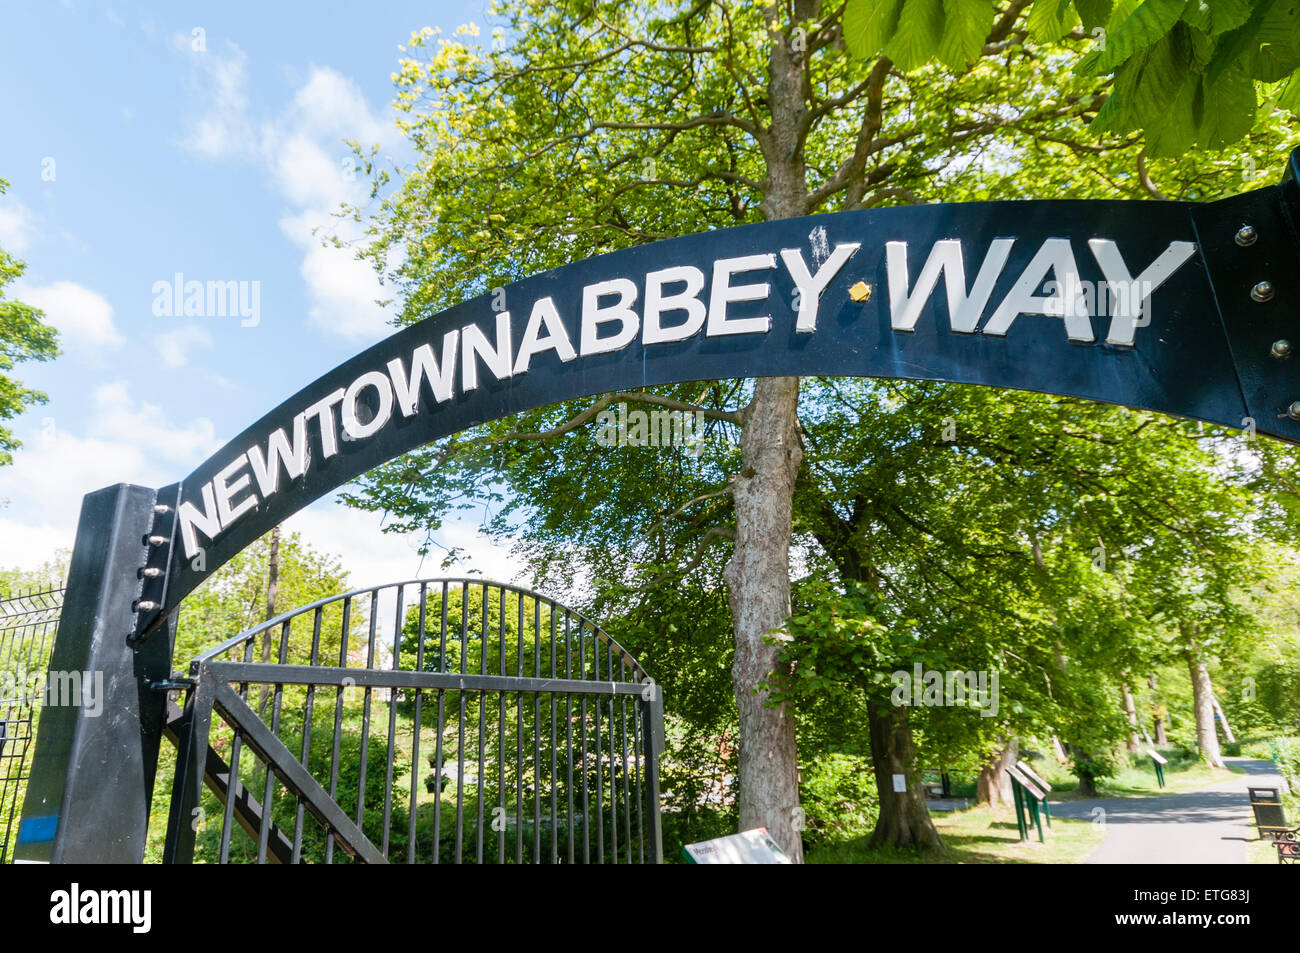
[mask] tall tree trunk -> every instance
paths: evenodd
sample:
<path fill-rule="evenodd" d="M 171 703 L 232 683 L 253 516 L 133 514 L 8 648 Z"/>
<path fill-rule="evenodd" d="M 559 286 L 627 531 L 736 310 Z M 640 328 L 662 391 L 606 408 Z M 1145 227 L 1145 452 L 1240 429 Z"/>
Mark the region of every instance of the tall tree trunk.
<path fill-rule="evenodd" d="M 753 401 L 745 411 L 741 440 L 742 470 L 733 483 L 736 530 L 734 550 L 725 570 L 736 641 L 732 675 L 739 716 L 739 822 L 742 830 L 763 826 L 794 861 L 802 861 L 801 841 L 795 822 L 799 801 L 797 754 L 794 717 L 785 705 L 768 706 L 768 694 L 757 689 L 777 667 L 777 647 L 765 643 L 764 636 L 783 625 L 790 612 L 789 554 L 793 487 L 801 457 L 796 425 L 798 378 L 766 378 L 756 381 Z"/>
<path fill-rule="evenodd" d="M 1155 704 L 1153 698 L 1152 705 L 1153 725 L 1155 746 L 1167 746 L 1165 710 L 1163 706 Z M 1154 693 L 1158 688 L 1157 675 L 1153 672 L 1148 675 L 1148 687 Z"/>
<path fill-rule="evenodd" d="M 923 786 L 916 768 L 916 754 L 906 707 L 891 704 L 887 697 L 869 698 L 868 715 L 871 749 L 880 810 L 879 817 L 869 842 L 870 846 L 887 846 L 894 847 L 915 846 L 927 850 L 943 850 L 943 844 L 925 805 Z M 905 790 L 896 792 L 894 781 L 895 776 L 902 776 Z"/>
<path fill-rule="evenodd" d="M 1212 695 L 1212 688 L 1205 663 L 1199 656 L 1199 650 L 1195 645 L 1196 628 L 1193 626 L 1190 642 L 1193 647 L 1185 649 L 1185 656 L 1192 684 L 1198 748 L 1202 759 L 1214 767 L 1224 767 L 1215 725 Z"/>
<path fill-rule="evenodd" d="M 742 830 L 763 826 L 795 862 L 802 862 L 801 837 L 796 829 L 799 803 L 797 750 L 793 714 L 783 705 L 768 707 L 768 695 L 757 688 L 775 670 L 777 649 L 764 643 L 764 637 L 783 625 L 790 612 L 789 554 L 794 487 L 802 456 L 797 421 L 799 382 L 798 377 L 756 379 L 753 399 L 742 415 L 741 470 L 732 485 L 736 526 L 733 552 L 725 570 L 736 644 L 733 666 L 733 689 L 739 709 L 739 822 Z M 808 92 L 802 51 L 794 49 L 780 28 L 769 33 L 768 98 L 772 124 L 761 139 L 766 169 L 763 210 L 768 221 L 806 214 L 808 197 L 804 145 Z M 794 14 L 799 23 L 816 17 L 817 0 L 796 0 Z M 767 22 L 782 23 L 785 11 L 777 3 L 767 7 Z"/>
<path fill-rule="evenodd" d="M 1126 681 L 1120 685 L 1125 714 L 1130 727 L 1127 745 L 1127 750 L 1131 753 L 1136 753 L 1140 746 L 1140 739 L 1138 731 L 1138 720 L 1134 698 Z"/>
<path fill-rule="evenodd" d="M 275 618 L 279 579 L 279 552 L 281 528 L 278 524 L 273 529 L 271 535 L 265 621 Z M 273 634 L 269 627 L 262 634 L 262 646 L 261 661 L 265 664 L 271 661 L 272 640 Z M 264 684 L 261 689 L 258 708 L 260 717 L 265 718 L 270 686 Z"/>
<path fill-rule="evenodd" d="M 1010 775 L 1006 770 L 1018 760 L 1018 739 L 1012 738 L 1005 747 L 981 766 L 977 783 L 977 803 L 993 805 L 1014 803 Z"/>
<path fill-rule="evenodd" d="M 1230 725 L 1226 715 L 1212 689 L 1210 695 L 1213 708 L 1223 729 L 1225 738 L 1228 743 L 1235 743 L 1236 739 Z"/>

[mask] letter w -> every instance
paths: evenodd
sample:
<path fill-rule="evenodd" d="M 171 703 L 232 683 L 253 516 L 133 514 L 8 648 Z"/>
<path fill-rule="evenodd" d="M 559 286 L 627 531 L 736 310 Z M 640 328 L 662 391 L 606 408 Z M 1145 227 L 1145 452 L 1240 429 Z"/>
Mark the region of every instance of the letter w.
<path fill-rule="evenodd" d="M 308 466 L 308 443 L 306 435 L 306 414 L 300 414 L 295 417 L 293 424 L 294 435 L 292 448 L 283 428 L 278 428 L 269 436 L 265 458 L 259 446 L 254 445 L 248 449 L 248 457 L 263 498 L 277 492 L 279 473 L 281 464 L 291 480 L 302 476 Z"/>
<path fill-rule="evenodd" d="M 444 334 L 441 367 L 428 343 L 422 344 L 412 352 L 410 364 L 411 372 L 408 378 L 400 358 L 394 358 L 387 365 L 399 408 L 404 416 L 413 416 L 418 408 L 421 381 L 427 377 L 435 401 L 442 402 L 452 399 L 453 375 L 456 359 L 459 334 L 457 329 Z"/>
<path fill-rule="evenodd" d="M 963 333 L 975 333 L 996 282 L 1008 258 L 1014 239 L 996 239 L 992 241 L 973 286 L 968 294 L 960 240 L 947 239 L 935 243 L 913 289 L 908 291 L 907 242 L 886 242 L 886 259 L 892 330 L 913 332 L 922 309 L 933 293 L 942 271 L 947 295 L 951 331 Z"/>

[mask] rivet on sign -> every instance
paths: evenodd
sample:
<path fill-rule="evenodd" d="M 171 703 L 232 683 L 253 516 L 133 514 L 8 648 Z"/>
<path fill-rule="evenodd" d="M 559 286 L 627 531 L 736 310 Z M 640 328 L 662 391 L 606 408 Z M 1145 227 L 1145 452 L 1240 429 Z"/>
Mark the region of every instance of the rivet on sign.
<path fill-rule="evenodd" d="M 1287 339 L 1280 339 L 1272 343 L 1271 352 L 1274 357 L 1281 358 L 1289 357 L 1292 353 L 1292 345 Z"/>
<path fill-rule="evenodd" d="M 160 515 L 166 514 L 170 511 L 170 507 L 165 504 L 156 504 L 153 508 L 154 513 Z"/>
<path fill-rule="evenodd" d="M 870 285 L 860 280 L 849 289 L 849 295 L 852 301 L 859 303 L 863 303 L 869 300 L 872 293 L 872 289 Z"/>
<path fill-rule="evenodd" d="M 1287 416 L 1294 420 L 1300 420 L 1300 401 L 1293 402 L 1288 408 Z"/>
<path fill-rule="evenodd" d="M 147 612 L 152 611 L 158 607 L 158 603 L 147 600 L 142 600 L 136 603 L 136 607 L 137 611 Z"/>
<path fill-rule="evenodd" d="M 154 567 L 148 567 L 140 570 L 139 574 L 140 578 L 160 578 L 163 574 L 161 569 Z"/>
<path fill-rule="evenodd" d="M 147 544 L 153 546 L 160 546 L 166 544 L 168 541 L 167 537 L 159 535 L 148 535 L 146 539 Z"/>
<path fill-rule="evenodd" d="M 1237 232 L 1235 236 L 1235 241 L 1239 246 L 1246 247 L 1254 244 L 1258 237 L 1256 229 L 1252 226 L 1248 225 L 1243 225 Z"/>
<path fill-rule="evenodd" d="M 1259 302 L 1266 302 L 1272 299 L 1274 295 L 1274 288 L 1271 282 L 1267 281 L 1260 281 L 1251 288 L 1251 296 L 1254 301 Z"/>

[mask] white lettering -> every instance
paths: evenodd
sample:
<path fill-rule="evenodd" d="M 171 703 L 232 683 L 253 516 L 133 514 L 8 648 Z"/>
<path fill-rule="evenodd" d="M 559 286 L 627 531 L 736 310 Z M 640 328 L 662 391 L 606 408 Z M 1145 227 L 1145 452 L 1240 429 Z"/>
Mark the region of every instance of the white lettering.
<path fill-rule="evenodd" d="M 533 355 L 546 350 L 555 350 L 561 361 L 566 363 L 575 359 L 576 355 L 552 297 L 546 296 L 535 302 L 517 354 L 513 373 L 520 374 L 527 372 Z M 541 336 L 543 329 L 547 335 Z"/>
<path fill-rule="evenodd" d="M 476 356 L 481 357 L 486 367 L 499 381 L 510 377 L 512 372 L 510 325 L 510 311 L 503 311 L 496 316 L 496 348 L 492 348 L 483 332 L 475 324 L 467 325 L 461 330 L 462 353 L 462 394 L 478 387 Z"/>
<path fill-rule="evenodd" d="M 298 414 L 293 421 L 294 434 L 292 448 L 283 427 L 276 429 L 268 438 L 266 455 L 256 443 L 248 449 L 247 455 L 261 495 L 264 499 L 278 490 L 279 471 L 282 465 L 289 479 L 298 479 L 306 471 L 309 460 L 309 446 L 306 434 L 306 414 Z"/>
<path fill-rule="evenodd" d="M 632 341 L 638 332 L 640 319 L 631 306 L 636 300 L 637 290 L 635 284 L 630 280 L 619 278 L 586 286 L 583 290 L 580 345 L 582 356 L 619 350 Z M 598 325 L 615 321 L 620 322 L 620 329 L 614 335 L 603 339 L 598 336 Z M 618 303 L 603 307 L 599 303 L 600 298 L 618 294 Z"/>
<path fill-rule="evenodd" d="M 341 411 L 342 425 L 345 433 L 352 439 L 363 439 L 376 433 L 387 423 L 391 416 L 393 403 L 392 387 L 388 376 L 379 371 L 368 371 L 359 376 L 348 388 L 343 400 Z M 369 423 L 361 424 L 357 414 L 358 398 L 365 387 L 373 387 L 379 395 L 379 406 Z"/>
<path fill-rule="evenodd" d="M 986 334 L 1003 336 L 1019 314 L 1039 314 L 1063 317 L 1069 341 L 1090 342 L 1095 340 L 1082 290 L 1081 281 L 1069 239 L 1049 237 L 1042 245 L 1011 290 L 982 330 Z M 1059 291 L 1049 296 L 1040 296 L 1035 293 L 1054 271 Z"/>
<path fill-rule="evenodd" d="M 997 280 L 1008 258 L 1014 239 L 995 239 L 991 243 L 968 296 L 961 244 L 959 240 L 945 239 L 934 244 L 912 291 L 908 292 L 907 242 L 886 242 L 886 260 L 892 330 L 913 332 L 922 310 L 936 288 L 941 272 L 944 279 L 951 331 L 962 333 L 975 333 Z"/>
<path fill-rule="evenodd" d="M 453 390 L 453 376 L 460 330 L 453 330 L 446 333 L 443 338 L 442 361 L 440 365 L 428 343 L 420 345 L 412 352 L 410 377 L 406 375 L 401 358 L 395 358 L 387 364 L 398 406 L 403 416 L 412 416 L 418 409 L 420 383 L 426 378 L 436 402 L 444 402 L 452 398 Z"/>
<path fill-rule="evenodd" d="M 648 273 L 646 277 L 646 288 L 644 310 L 643 343 L 647 345 L 683 340 L 697 333 L 703 327 L 706 316 L 706 307 L 698 297 L 704 286 L 705 276 L 700 269 L 690 266 L 679 266 Z M 672 327 L 664 328 L 661 323 L 662 314 L 678 310 L 686 311 L 685 323 Z M 676 294 L 665 295 L 662 290 L 667 283 L 684 282 L 685 288 Z"/>
<path fill-rule="evenodd" d="M 232 483 L 228 482 L 232 476 L 248 462 L 246 454 L 241 454 L 238 458 L 218 473 L 212 482 L 215 494 L 217 515 L 223 531 L 229 527 L 233 522 L 250 510 L 256 508 L 259 499 L 252 493 L 232 508 L 231 503 L 233 497 L 251 484 L 251 476 L 245 472 Z"/>
<path fill-rule="evenodd" d="M 781 251 L 781 256 L 795 283 L 799 296 L 799 305 L 795 328 L 799 333 L 811 333 L 815 331 L 820 299 L 826 287 L 860 247 L 859 243 L 838 244 L 829 257 L 814 275 L 810 273 L 799 249 L 785 249 Z"/>
<path fill-rule="evenodd" d="M 707 321 L 706 337 L 748 333 L 765 333 L 771 328 L 771 315 L 739 319 L 728 319 L 726 313 L 728 304 L 735 302 L 758 301 L 766 299 L 770 293 L 770 287 L 768 283 L 736 286 L 729 284 L 732 276 L 739 273 L 776 267 L 775 256 L 771 253 L 719 260 L 714 263 L 713 277 Z"/>

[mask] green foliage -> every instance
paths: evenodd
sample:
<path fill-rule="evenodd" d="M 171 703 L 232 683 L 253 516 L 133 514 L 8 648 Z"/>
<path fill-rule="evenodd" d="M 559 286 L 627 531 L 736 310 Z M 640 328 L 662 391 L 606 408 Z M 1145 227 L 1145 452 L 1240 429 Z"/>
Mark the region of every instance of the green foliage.
<path fill-rule="evenodd" d="M 48 361 L 58 354 L 57 331 L 42 322 L 43 312 L 17 301 L 5 298 L 4 287 L 23 275 L 24 265 L 0 248 L 0 424 L 15 417 L 31 405 L 45 403 L 47 395 L 25 387 L 10 375 L 16 364 L 25 361 Z M 21 446 L 10 430 L 0 425 L 0 465 L 12 463 L 12 451 Z M 0 178 L 0 195 L 6 191 L 8 182 Z"/>
<path fill-rule="evenodd" d="M 802 835 L 806 843 L 814 847 L 869 834 L 875 824 L 879 810 L 874 774 L 869 755 L 830 752 L 800 765 L 800 804 L 804 812 L 805 827 Z"/>
<path fill-rule="evenodd" d="M 1080 75 L 1113 79 L 1113 88 L 1091 126 L 1097 134 L 1143 131 L 1151 156 L 1178 156 L 1195 146 L 1216 150 L 1239 142 L 1254 128 L 1258 117 L 1277 109 L 1300 115 L 1300 6 L 1289 0 L 1034 0 L 1020 24 L 1033 43 L 1050 44 L 1069 39 L 1088 42 L 1074 68 Z M 848 48 L 862 60 L 883 54 L 904 70 L 913 70 L 934 59 L 953 70 L 962 70 L 989 37 L 1002 33 L 1006 14 L 985 3 L 944 3 L 940 12 L 938 0 L 848 0 L 843 24 Z"/>
<path fill-rule="evenodd" d="M 1275 739 L 1273 746 L 1275 750 L 1274 758 L 1283 776 L 1292 792 L 1300 791 L 1300 737 L 1294 736 L 1283 736 Z"/>

